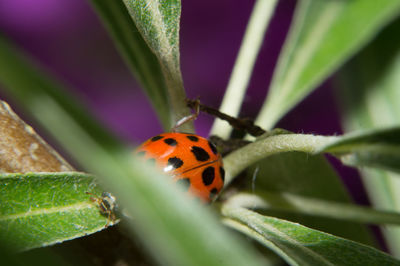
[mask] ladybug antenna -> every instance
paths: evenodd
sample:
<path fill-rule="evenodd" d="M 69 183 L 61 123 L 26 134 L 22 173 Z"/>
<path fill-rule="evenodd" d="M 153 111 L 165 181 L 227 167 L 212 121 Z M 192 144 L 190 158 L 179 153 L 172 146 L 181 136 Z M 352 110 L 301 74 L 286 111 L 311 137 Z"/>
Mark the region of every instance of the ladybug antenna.
<path fill-rule="evenodd" d="M 176 132 L 179 127 L 188 122 L 197 119 L 198 116 L 200 112 L 200 100 L 198 99 L 197 98 L 194 102 L 194 108 L 192 109 L 195 109 L 195 113 L 192 114 L 184 117 L 180 119 L 180 120 L 176 122 L 175 126 L 171 129 L 172 132 Z"/>

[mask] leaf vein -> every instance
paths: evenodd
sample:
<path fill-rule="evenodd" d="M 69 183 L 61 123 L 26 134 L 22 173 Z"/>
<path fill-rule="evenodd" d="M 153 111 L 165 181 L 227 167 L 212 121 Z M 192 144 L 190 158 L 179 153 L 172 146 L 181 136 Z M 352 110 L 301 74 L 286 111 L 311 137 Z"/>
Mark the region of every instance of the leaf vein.
<path fill-rule="evenodd" d="M 61 207 L 56 207 L 45 209 L 46 208 L 36 210 L 34 211 L 29 210 L 25 212 L 21 213 L 14 214 L 8 215 L 1 215 L 0 217 L 0 221 L 10 220 L 14 220 L 31 216 L 47 214 L 51 214 L 59 212 L 67 212 L 80 210 L 85 209 L 98 208 L 94 204 L 86 202 L 82 202 L 84 203 L 79 203 L 65 206 Z"/>

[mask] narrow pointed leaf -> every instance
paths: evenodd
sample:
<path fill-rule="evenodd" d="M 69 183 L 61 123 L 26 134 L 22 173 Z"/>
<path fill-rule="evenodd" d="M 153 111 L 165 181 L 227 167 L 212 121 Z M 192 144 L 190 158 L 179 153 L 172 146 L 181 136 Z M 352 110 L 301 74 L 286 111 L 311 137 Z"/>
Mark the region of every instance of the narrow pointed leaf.
<path fill-rule="evenodd" d="M 51 245 L 93 233 L 104 229 L 108 218 L 100 213 L 99 207 L 89 199 L 90 197 L 86 192 L 101 196 L 101 190 L 96 184 L 93 177 L 86 174 L 74 172 L 62 172 L 58 173 L 0 174 L 0 220 L 0 236 L 1 242 L 5 242 L 15 250 L 24 250 Z"/>
<path fill-rule="evenodd" d="M 263 191 L 257 191 L 250 193 L 239 193 L 228 199 L 228 201 L 224 203 L 233 206 L 255 209 L 260 211 L 265 210 L 274 210 L 282 212 L 296 213 L 319 217 L 325 217 L 337 220 L 342 220 L 365 223 L 372 224 L 385 224 L 400 225 L 400 213 L 373 209 L 369 207 L 361 206 L 349 203 L 344 203 L 331 201 L 318 198 L 314 198 L 302 196 L 291 193 L 283 192 L 279 193 L 275 192 Z"/>
<path fill-rule="evenodd" d="M 224 215 L 229 218 L 224 222 L 229 226 L 238 230 L 253 238 L 267 247 L 273 250 L 282 257 L 285 261 L 291 265 L 400 265 L 400 262 L 389 255 L 368 246 L 364 245 L 315 230 L 306 227 L 298 224 L 275 218 L 261 215 L 243 208 L 238 208 L 226 206 L 223 210 Z"/>
<path fill-rule="evenodd" d="M 177 0 L 170 1 L 150 0 L 141 0 L 137 1 L 123 0 L 128 10 L 147 43 L 156 55 L 156 56 L 164 61 L 174 64 L 176 68 L 179 67 L 179 32 L 180 24 L 181 2 Z"/>
<path fill-rule="evenodd" d="M 167 1 L 163 0 L 123 0 L 130 15 L 135 23 L 137 28 L 150 48 L 159 60 L 168 89 L 168 95 L 172 112 L 172 122 L 176 122 L 189 114 L 189 110 L 186 106 L 185 99 L 185 94 L 182 77 L 180 69 L 179 36 L 181 6 L 181 2 L 178 0 Z M 182 131 L 193 131 L 193 127 L 192 123 L 188 123 L 182 126 Z"/>
<path fill-rule="evenodd" d="M 400 20 L 398 19 L 387 28 L 369 45 L 340 71 L 337 77 L 337 87 L 340 92 L 338 96 L 342 109 L 344 129 L 348 132 L 393 127 L 398 127 L 400 123 L 400 106 L 399 102 L 400 96 L 400 82 L 399 78 L 400 74 L 400 36 L 398 32 L 400 25 Z M 361 169 L 363 180 L 371 201 L 376 208 L 400 212 L 400 174 L 374 169 Z M 396 257 L 400 258 L 400 227 L 384 227 L 383 232 L 390 250 Z"/>
<path fill-rule="evenodd" d="M 256 192 L 266 193 L 270 192 L 277 193 L 282 193 L 324 201 L 334 202 L 340 204 L 347 204 L 351 203 L 351 198 L 340 177 L 323 156 L 319 155 L 311 155 L 299 152 L 287 152 L 270 156 L 254 164 L 249 174 L 253 175 L 249 181 L 249 186 L 244 189 Z M 268 215 L 277 217 L 300 223 L 306 226 L 359 242 L 372 245 L 374 242 L 372 236 L 366 226 L 360 223 L 342 220 L 336 220 L 316 215 L 311 215 L 306 213 L 284 212 L 271 209 L 266 209 L 262 212 Z"/>
<path fill-rule="evenodd" d="M 242 43 L 225 93 L 219 110 L 222 112 L 237 118 L 239 113 L 257 57 L 264 39 L 264 35 L 274 12 L 278 0 L 259 0 L 255 2 Z M 224 121 L 216 119 L 211 130 L 211 135 L 217 135 L 222 138 L 228 138 L 232 128 Z"/>
<path fill-rule="evenodd" d="M 376 167 L 394 171 L 400 172 L 400 128 L 398 127 L 384 129 L 372 130 L 350 134 L 344 136 L 322 148 L 319 152 L 326 152 L 333 153 L 343 160 L 344 163 L 355 166 L 363 166 Z"/>
<path fill-rule="evenodd" d="M 331 0 L 323 1 L 301 0 L 297 8 L 290 32 L 279 60 L 277 69 L 274 75 L 269 94 L 256 123 L 263 127 L 269 129 L 284 115 L 306 96 L 341 65 L 364 46 L 386 25 L 399 15 L 400 9 L 400 2 L 396 0 L 370 1 L 371 0 L 343 1 Z"/>
<path fill-rule="evenodd" d="M 247 265 L 264 265 L 263 259 L 246 243 L 242 242 L 223 227 L 217 218 L 210 210 L 208 206 L 200 205 L 181 193 L 177 187 L 171 185 L 168 178 L 142 162 L 139 158 L 133 158 L 129 157 L 121 157 L 115 156 L 113 164 L 99 166 L 92 170 L 98 172 L 105 177 L 104 181 L 114 193 L 132 218 L 128 221 L 135 231 L 134 237 L 140 237 L 148 249 L 159 263 L 173 265 Z"/>
<path fill-rule="evenodd" d="M 127 11 L 125 6 L 122 1 L 92 0 L 92 3 L 112 37 L 119 51 L 132 72 L 139 82 L 149 98 L 152 105 L 162 123 L 165 130 L 169 130 L 171 124 L 170 120 L 171 116 L 167 96 L 167 87 L 162 72 L 160 64 L 155 56 L 139 32 Z"/>

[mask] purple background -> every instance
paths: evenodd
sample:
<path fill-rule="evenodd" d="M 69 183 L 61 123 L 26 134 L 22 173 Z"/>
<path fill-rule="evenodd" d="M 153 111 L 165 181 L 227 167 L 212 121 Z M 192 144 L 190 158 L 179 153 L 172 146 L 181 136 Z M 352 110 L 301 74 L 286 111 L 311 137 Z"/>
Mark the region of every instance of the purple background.
<path fill-rule="evenodd" d="M 61 80 L 68 85 L 71 91 L 102 121 L 118 135 L 129 142 L 138 143 L 160 132 L 161 128 L 147 100 L 115 49 L 110 38 L 92 9 L 88 1 L 76 0 L 1 0 L 0 5 L 0 31 L 4 33 Z M 210 106 L 218 107 L 229 78 L 254 1 L 235 1 L 235 5 L 229 0 L 204 0 L 202 1 L 183 1 L 181 31 L 181 66 L 188 97 L 200 97 L 203 103 Z M 295 4 L 295 0 L 280 1 L 263 44 L 245 100 L 241 116 L 255 117 L 266 94 L 279 51 L 288 28 Z M 331 88 L 328 81 L 280 121 L 278 126 L 295 132 L 322 134 L 340 134 L 341 130 Z M 360 187 L 356 171 L 334 163 L 345 177 L 344 181 L 349 185 L 357 202 L 366 203 L 366 198 Z M 211 126 L 212 117 L 202 114 L 196 122 L 197 133 L 206 136 Z"/>
<path fill-rule="evenodd" d="M 69 86 L 74 94 L 79 98 L 103 121 L 118 134 L 131 141 L 141 141 L 152 135 L 157 134 L 161 129 L 149 104 L 117 52 L 98 18 L 87 1 L 77 0 L 39 0 L 35 1 L 25 0 L 1 0 L 0 5 L 0 29 L 8 36 Z M 181 52 L 182 70 L 188 97 L 200 97 L 205 104 L 218 107 L 229 78 L 252 7 L 252 1 L 239 1 L 233 6 L 229 0 L 209 1 L 184 1 L 182 9 L 181 42 Z M 260 53 L 242 111 L 242 116 L 255 117 L 265 96 L 277 57 L 289 24 L 295 2 L 294 0 L 285 0 L 280 2 Z M 335 113 L 335 108 L 329 88 L 325 88 L 315 93 L 280 122 L 279 126 L 298 132 L 309 132 L 323 134 L 336 134 L 341 132 Z M 199 135 L 207 135 L 212 121 L 211 117 L 204 115 L 196 123 Z"/>

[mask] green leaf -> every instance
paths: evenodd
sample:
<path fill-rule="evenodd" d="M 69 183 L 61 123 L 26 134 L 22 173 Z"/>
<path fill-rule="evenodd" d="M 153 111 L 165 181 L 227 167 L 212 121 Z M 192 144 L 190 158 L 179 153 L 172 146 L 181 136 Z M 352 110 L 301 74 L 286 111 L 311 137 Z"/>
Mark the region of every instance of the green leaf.
<path fill-rule="evenodd" d="M 123 0 L 123 1 L 137 28 L 150 48 L 159 60 L 168 89 L 168 95 L 173 116 L 172 122 L 176 122 L 190 113 L 188 108 L 186 107 L 184 86 L 180 69 L 179 36 L 181 4 L 179 0 L 164 1 L 166 0 Z M 182 131 L 193 131 L 193 123 L 186 123 L 181 127 Z"/>
<path fill-rule="evenodd" d="M 171 115 L 168 102 L 167 93 L 167 88 L 159 62 L 142 37 L 128 13 L 122 1 L 92 0 L 91 2 L 100 16 L 102 21 L 108 30 L 122 56 L 139 82 L 149 98 L 153 107 L 162 123 L 165 130 L 171 129 Z"/>
<path fill-rule="evenodd" d="M 231 153 L 224 158 L 224 164 L 226 171 L 226 183 L 229 184 L 235 176 L 250 166 L 253 166 L 254 174 L 251 181 L 248 181 L 248 189 L 266 192 L 279 192 L 288 193 L 311 198 L 344 203 L 350 203 L 350 198 L 341 181 L 340 178 L 321 155 L 312 155 L 320 148 L 338 139 L 338 137 L 331 137 L 317 136 L 305 134 L 288 134 L 284 134 L 262 137 L 258 140 L 243 147 Z M 308 226 L 323 230 L 358 241 L 365 243 L 371 243 L 371 237 L 364 226 L 355 223 L 345 222 L 340 222 L 329 219 L 324 219 L 300 215 L 295 215 L 291 214 L 283 216 L 287 219 L 299 221 Z M 283 215 L 275 212 L 271 215 Z"/>
<path fill-rule="evenodd" d="M 376 167 L 394 171 L 400 172 L 400 128 L 397 127 L 392 128 L 364 131 L 348 134 L 331 143 L 326 146 L 321 148 L 320 152 L 329 152 L 341 158 L 344 163 L 355 166 L 361 166 Z"/>
<path fill-rule="evenodd" d="M 258 0 L 254 5 L 242 42 L 225 94 L 219 110 L 224 113 L 234 117 L 238 116 L 254 66 L 258 54 L 266 31 L 276 6 L 277 0 Z M 214 122 L 210 135 L 217 135 L 222 138 L 228 138 L 232 128 L 224 121 L 217 119 Z"/>
<path fill-rule="evenodd" d="M 369 130 L 354 132 L 345 135 L 341 137 L 338 137 L 336 141 L 334 141 L 323 147 L 322 147 L 320 152 L 343 153 L 355 152 L 366 149 L 367 150 L 373 148 L 377 146 L 383 146 L 383 148 L 395 147 L 400 144 L 400 127 L 392 127 L 394 128 L 389 128 L 373 130 Z"/>
<path fill-rule="evenodd" d="M 349 132 L 370 129 L 393 127 L 400 126 L 400 106 L 399 102 L 400 96 L 400 82 L 399 78 L 400 74 L 400 35 L 397 33 L 400 26 L 400 21 L 398 18 L 394 23 L 387 28 L 369 45 L 340 71 L 337 77 L 337 88 L 340 89 L 339 99 L 342 106 L 343 120 L 345 130 Z M 376 208 L 400 212 L 400 199 L 400 175 L 395 173 L 371 169 L 361 169 L 363 180 L 371 201 Z M 383 232 L 386 238 L 388 246 L 392 254 L 400 258 L 400 229 L 397 227 L 384 227 Z"/>
<path fill-rule="evenodd" d="M 25 250 L 50 245 L 79 237 L 99 231 L 105 228 L 108 218 L 100 213 L 98 205 L 90 200 L 86 192 L 101 196 L 101 190 L 94 181 L 93 177 L 86 174 L 74 172 L 62 172 L 58 173 L 0 174 L 0 202 L 4 203 L 0 205 L 0 240 L 16 250 Z"/>
<path fill-rule="evenodd" d="M 262 244 L 273 250 L 282 257 L 285 261 L 291 265 L 400 265 L 400 261 L 397 260 L 388 255 L 373 248 L 348 240 L 305 227 L 298 224 L 275 218 L 261 215 L 243 208 L 225 206 L 223 210 L 223 214 L 230 219 L 225 220 L 226 224 L 238 230 L 255 239 Z"/>
<path fill-rule="evenodd" d="M 322 1 L 302 0 L 297 7 L 290 32 L 286 41 L 275 72 L 268 96 L 256 121 L 261 126 L 267 129 L 271 128 L 276 122 L 314 89 L 327 77 L 335 71 L 341 65 L 371 40 L 381 29 L 398 15 L 400 10 L 400 0 L 384 0 L 380 1 L 360 0 L 355 1 L 329 0 Z"/>
<path fill-rule="evenodd" d="M 273 210 L 282 212 L 303 214 L 313 216 L 325 217 L 337 220 L 342 220 L 372 224 L 385 224 L 400 225 L 400 213 L 387 211 L 377 210 L 371 208 L 348 203 L 337 202 L 316 198 L 307 197 L 285 192 L 277 192 L 259 191 L 257 190 L 251 193 L 239 193 L 229 198 L 224 204 L 235 206 L 260 210 Z"/>
<path fill-rule="evenodd" d="M 325 152 L 332 153 L 342 158 L 344 162 L 353 165 L 380 167 L 398 171 L 399 167 L 400 141 L 400 128 L 395 127 L 384 129 L 350 134 L 342 136 L 322 136 L 306 134 L 284 134 L 262 137 L 255 141 L 231 153 L 224 158 L 224 162 L 226 170 L 226 183 L 230 183 L 233 177 L 256 162 L 264 158 L 278 153 L 294 151 L 299 151 L 314 154 Z"/>
<path fill-rule="evenodd" d="M 343 204 L 352 203 L 349 194 L 338 175 L 324 157 L 320 155 L 316 156 L 298 152 L 288 152 L 270 156 L 254 164 L 254 173 L 251 180 L 249 186 L 243 189 L 265 193 L 289 193 L 292 195 Z M 373 243 L 370 233 L 365 226 L 359 223 L 346 221 L 341 221 L 327 217 L 320 217 L 317 212 L 315 215 L 296 213 L 289 213 L 284 208 L 277 206 L 276 210 L 263 210 L 264 214 L 281 218 L 300 223 L 304 225 L 336 235 L 367 244 Z"/>

